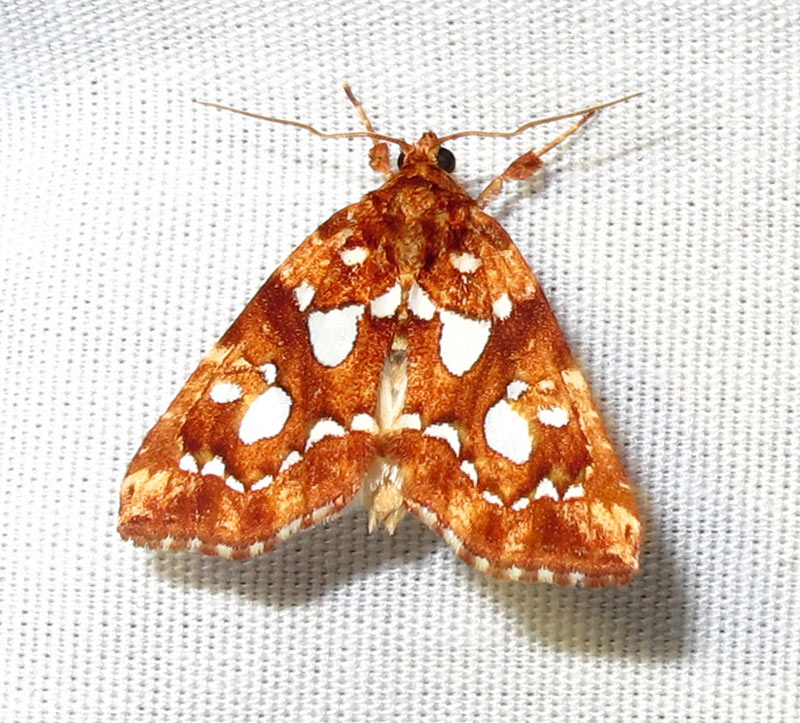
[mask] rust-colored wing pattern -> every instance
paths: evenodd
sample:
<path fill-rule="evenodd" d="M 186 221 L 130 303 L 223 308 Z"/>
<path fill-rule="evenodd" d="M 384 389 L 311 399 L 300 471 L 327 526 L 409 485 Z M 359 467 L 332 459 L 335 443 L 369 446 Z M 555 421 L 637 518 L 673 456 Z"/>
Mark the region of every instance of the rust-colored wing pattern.
<path fill-rule="evenodd" d="M 588 390 L 536 278 L 503 229 L 451 178 L 452 157 L 439 153 L 438 139 L 428 132 L 406 155 L 401 168 L 379 189 L 335 215 L 303 243 L 271 277 L 200 366 L 144 441 L 123 483 L 119 528 L 122 536 L 151 547 L 191 548 L 238 559 L 264 552 L 289 535 L 335 514 L 361 491 L 371 529 L 382 524 L 392 533 L 408 508 L 440 534 L 462 558 L 484 572 L 509 579 L 591 586 L 627 583 L 637 571 L 641 532 L 633 495 Z"/>
<path fill-rule="evenodd" d="M 149 547 L 198 548 L 207 553 L 242 558 L 270 549 L 276 542 L 337 512 L 356 495 L 374 454 L 374 436 L 364 429 L 364 419 L 374 412 L 379 377 L 393 337 L 394 316 L 370 314 L 370 303 L 376 289 L 388 288 L 396 281 L 380 249 L 371 247 L 352 222 L 359 214 L 358 205 L 342 210 L 303 243 L 269 279 L 202 363 L 147 437 L 131 463 L 122 488 L 119 530 L 124 537 Z"/>
<path fill-rule="evenodd" d="M 634 498 L 619 461 L 607 437 L 585 381 L 576 365 L 540 286 L 518 251 L 495 221 L 472 206 L 459 248 L 452 248 L 421 274 L 416 283 L 429 301 L 425 318 L 414 318 L 409 325 L 408 391 L 405 412 L 420 414 L 421 430 L 404 430 L 396 452 L 402 461 L 406 505 L 441 535 L 467 562 L 495 576 L 591 586 L 627 583 L 638 568 L 640 530 Z"/>

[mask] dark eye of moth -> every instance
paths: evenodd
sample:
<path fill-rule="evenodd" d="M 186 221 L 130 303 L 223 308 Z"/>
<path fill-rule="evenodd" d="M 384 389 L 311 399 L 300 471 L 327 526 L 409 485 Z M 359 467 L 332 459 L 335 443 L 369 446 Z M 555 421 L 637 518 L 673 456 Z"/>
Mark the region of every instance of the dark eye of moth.
<path fill-rule="evenodd" d="M 453 153 L 444 147 L 440 147 L 438 150 L 437 159 L 437 165 L 445 171 L 451 173 L 455 168 L 455 157 Z"/>
<path fill-rule="evenodd" d="M 446 148 L 440 147 L 437 154 L 437 165 L 445 171 L 451 173 L 455 168 L 455 157 L 453 153 Z M 398 168 L 402 168 L 405 158 L 405 154 L 401 151 L 398 156 L 397 162 Z"/>

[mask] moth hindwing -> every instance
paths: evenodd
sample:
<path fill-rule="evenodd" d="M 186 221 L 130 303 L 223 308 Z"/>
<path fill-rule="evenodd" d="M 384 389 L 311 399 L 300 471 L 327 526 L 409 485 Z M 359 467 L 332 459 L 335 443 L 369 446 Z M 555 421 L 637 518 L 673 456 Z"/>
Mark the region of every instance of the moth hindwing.
<path fill-rule="evenodd" d="M 391 533 L 407 509 L 432 528 L 465 560 L 481 571 L 503 578 L 596 586 L 627 583 L 637 571 L 641 532 L 632 490 L 539 283 L 503 228 L 456 182 L 442 160 L 441 140 L 428 132 L 415 144 L 405 144 L 402 165 L 381 188 L 336 214 L 303 242 L 268 280 L 190 378 L 148 436 L 131 463 L 122 487 L 119 529 L 123 537 L 148 547 L 187 548 L 238 559 L 264 552 L 292 534 L 333 516 L 360 493 L 367 507 L 370 529 L 384 524 Z M 505 180 L 522 177 L 542 165 L 536 154 L 527 154 L 486 190 L 493 196 Z"/>

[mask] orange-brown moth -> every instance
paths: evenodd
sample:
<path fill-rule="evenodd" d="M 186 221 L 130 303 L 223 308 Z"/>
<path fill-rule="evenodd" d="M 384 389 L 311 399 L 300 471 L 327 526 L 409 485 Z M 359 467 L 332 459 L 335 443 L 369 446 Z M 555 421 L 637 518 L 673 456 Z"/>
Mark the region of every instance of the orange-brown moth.
<path fill-rule="evenodd" d="M 594 587 L 628 583 L 638 570 L 641 528 L 631 488 L 540 284 L 504 229 L 482 209 L 507 181 L 526 179 L 542 166 L 541 156 L 574 132 L 604 105 L 529 123 L 510 133 L 465 132 L 441 138 L 428 131 L 415 144 L 376 134 L 349 87 L 345 88 L 368 130 L 350 134 L 324 134 L 300 123 L 268 118 L 330 136 L 372 137 L 371 166 L 388 177 L 383 186 L 331 217 L 280 265 L 189 379 L 133 458 L 122 486 L 119 528 L 122 537 L 152 548 L 191 549 L 239 560 L 263 553 L 295 533 L 336 515 L 361 493 L 372 529 L 382 524 L 392 533 L 407 509 L 433 529 L 467 562 L 481 571 L 502 578 Z M 578 116 L 577 123 L 540 151 L 524 154 L 474 199 L 453 178 L 454 157 L 441 144 L 465 135 L 514 135 L 536 124 Z M 401 146 L 399 170 L 390 168 L 386 142 Z"/>

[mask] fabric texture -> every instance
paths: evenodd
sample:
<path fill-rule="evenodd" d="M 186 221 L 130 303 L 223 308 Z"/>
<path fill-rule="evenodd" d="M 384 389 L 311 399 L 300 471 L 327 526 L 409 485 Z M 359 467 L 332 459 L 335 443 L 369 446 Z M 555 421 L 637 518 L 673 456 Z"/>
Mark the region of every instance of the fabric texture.
<path fill-rule="evenodd" d="M 799 5 L 792 0 L 736 3 L 522 2 L 467 3 L 347 0 L 343 2 L 30 2 L 4 3 L 0 12 L 0 279 L 2 466 L 0 543 L 0 719 L 12 721 L 654 721 L 795 721 L 800 657 L 799 565 L 800 243 Z M 380 131 L 414 140 L 425 130 L 511 129 L 528 120 L 644 90 L 642 98 L 603 112 L 548 159 L 546 173 L 507 189 L 488 209 L 504 225 L 534 268 L 590 382 L 638 495 L 646 531 L 641 574 L 629 587 L 594 591 L 495 581 L 468 567 L 416 519 L 407 516 L 394 536 L 366 533 L 366 517 L 356 512 L 296 537 L 270 554 L 242 563 L 184 553 L 146 551 L 121 542 L 115 530 L 119 485 L 129 459 L 191 371 L 280 261 L 320 222 L 382 181 L 367 165 L 367 141 L 323 140 L 308 133 L 198 106 L 195 98 L 307 122 L 326 130 L 361 129 L 338 83 L 348 79 Z M 522 152 L 545 144 L 567 126 L 562 122 L 529 131 L 519 138 L 455 140 L 456 175 L 474 194 Z"/>

